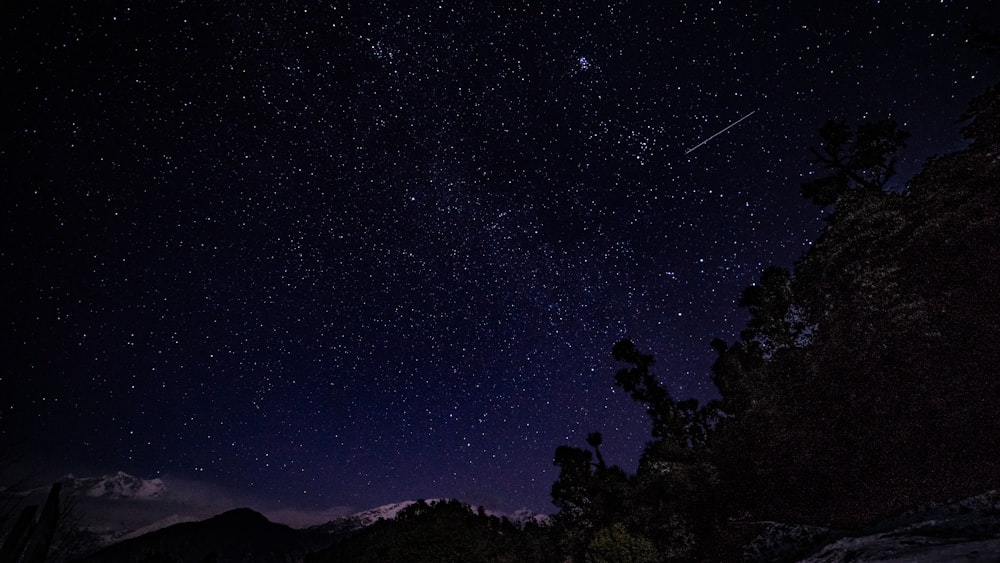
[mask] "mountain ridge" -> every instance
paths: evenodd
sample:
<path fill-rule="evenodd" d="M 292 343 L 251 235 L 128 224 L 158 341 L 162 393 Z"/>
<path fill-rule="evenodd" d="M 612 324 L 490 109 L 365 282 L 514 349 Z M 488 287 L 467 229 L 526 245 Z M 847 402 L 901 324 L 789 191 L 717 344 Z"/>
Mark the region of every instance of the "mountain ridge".
<path fill-rule="evenodd" d="M 276 532 L 279 537 L 292 538 L 286 546 L 294 553 L 304 551 L 293 546 L 301 544 L 309 549 L 325 547 L 362 530 L 381 520 L 392 520 L 403 510 L 418 502 L 436 503 L 444 499 L 403 500 L 360 510 L 313 525 L 287 525 L 278 513 L 257 508 L 226 508 L 206 513 L 205 506 L 185 504 L 190 495 L 170 479 L 161 477 L 146 479 L 120 470 L 92 477 L 69 473 L 58 480 L 62 485 L 64 503 L 75 507 L 74 525 L 62 532 L 54 545 L 67 560 L 81 559 L 87 561 L 108 549 L 135 540 L 140 544 L 157 538 L 156 533 L 177 526 L 207 524 L 224 515 L 223 524 L 242 515 L 244 524 L 261 527 L 261 537 L 276 533 L 267 525 L 283 526 L 294 531 L 290 534 L 285 531 Z M 511 515 L 486 509 L 487 514 L 507 519 L 519 525 L 531 521 L 537 523 L 544 522 L 549 517 L 522 508 Z M 47 493 L 49 487 L 36 487 L 21 491 L 7 491 L 3 493 L 22 498 L 22 502 L 33 503 L 35 498 Z M 197 531 L 192 534 L 196 537 L 203 535 Z M 474 512 L 475 506 L 465 504 Z"/>
<path fill-rule="evenodd" d="M 383 505 L 338 518 L 326 523 L 306 528 L 295 528 L 269 520 L 265 515 L 250 508 L 235 508 L 200 521 L 176 523 L 141 535 L 121 538 L 118 542 L 74 560 L 78 563 L 123 563 L 145 561 L 152 556 L 167 558 L 172 561 L 195 562 L 212 558 L 217 563 L 238 562 L 249 563 L 279 561 L 298 563 L 305 560 L 307 555 L 319 552 L 383 520 L 393 520 L 402 511 L 415 504 L 423 502 L 432 505 L 444 501 L 435 499 L 428 501 L 405 501 Z M 462 503 L 472 513 L 475 509 L 469 505 Z M 538 521 L 536 516 L 525 521 Z"/>

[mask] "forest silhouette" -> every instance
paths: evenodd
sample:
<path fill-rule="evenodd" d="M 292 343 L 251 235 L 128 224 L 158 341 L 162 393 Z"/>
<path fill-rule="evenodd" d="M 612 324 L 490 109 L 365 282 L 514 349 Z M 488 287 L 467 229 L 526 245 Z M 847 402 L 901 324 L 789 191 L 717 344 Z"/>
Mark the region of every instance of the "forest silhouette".
<path fill-rule="evenodd" d="M 802 196 L 829 210 L 828 221 L 817 240 L 791 269 L 768 267 L 738 301 L 751 315 L 737 342 L 714 341 L 713 380 L 722 398 L 707 404 L 673 398 L 654 372 L 655 360 L 627 339 L 615 344 L 611 353 L 623 365 L 613 380 L 648 413 L 652 429 L 634 475 L 606 461 L 601 453 L 602 435 L 590 433 L 586 447 L 560 446 L 553 457 L 560 474 L 551 491 L 557 511 L 549 526 L 517 527 L 450 504 L 429 505 L 403 521 L 362 532 L 312 560 L 334 562 L 376 540 L 390 546 L 428 526 L 436 561 L 738 561 L 741 547 L 769 520 L 854 530 L 918 504 L 973 495 L 1000 486 L 1000 382 L 995 373 L 1000 361 L 1000 111 L 1000 85 L 971 101 L 962 132 L 970 143 L 963 151 L 930 159 L 903 189 L 886 189 L 895 174 L 896 155 L 908 137 L 893 121 L 827 122 L 810 154 L 826 173 L 802 186 Z M 414 562 L 424 556 L 410 549 L 404 559 Z"/>

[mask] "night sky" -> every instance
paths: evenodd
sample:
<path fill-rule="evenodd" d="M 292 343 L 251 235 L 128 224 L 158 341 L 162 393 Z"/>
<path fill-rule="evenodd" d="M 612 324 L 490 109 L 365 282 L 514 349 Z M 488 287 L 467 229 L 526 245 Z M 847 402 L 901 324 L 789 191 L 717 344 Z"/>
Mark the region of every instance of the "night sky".
<path fill-rule="evenodd" d="M 927 157 L 960 149 L 959 119 L 969 99 L 1000 78 L 1000 67 L 964 41 L 968 24 L 998 20 L 993 1 L 728 1 L 588 2 L 141 2 L 73 2 L 60 9 L 5 3 L 2 25 L 2 338 L 5 350 L 0 378 L 0 430 L 5 446 L 57 473 L 115 472 L 194 479 L 299 509 L 364 508 L 404 499 L 450 497 L 503 510 L 551 511 L 552 455 L 559 444 L 584 446 L 587 432 L 604 433 L 604 458 L 633 471 L 651 428 L 642 408 L 613 386 L 612 344 L 626 336 L 657 357 L 657 372 L 677 398 L 711 399 L 712 338 L 735 339 L 747 317 L 734 303 L 768 264 L 791 265 L 823 226 L 823 212 L 798 195 L 819 126 L 828 119 L 894 118 L 913 135 L 894 184 L 900 187 Z"/>

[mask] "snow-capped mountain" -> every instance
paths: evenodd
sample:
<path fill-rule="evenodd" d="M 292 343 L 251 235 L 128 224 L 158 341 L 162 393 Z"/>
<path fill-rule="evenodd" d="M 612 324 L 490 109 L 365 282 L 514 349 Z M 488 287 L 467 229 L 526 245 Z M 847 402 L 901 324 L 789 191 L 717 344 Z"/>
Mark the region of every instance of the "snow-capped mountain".
<path fill-rule="evenodd" d="M 159 497 L 167 490 L 162 480 L 158 478 L 152 479 L 143 479 L 120 471 L 112 475 L 106 475 L 99 477 L 76 477 L 72 474 L 65 477 L 62 482 L 65 491 L 71 494 L 114 499 L 149 499 Z"/>
<path fill-rule="evenodd" d="M 512 515 L 498 514 L 498 516 L 505 516 L 514 523 L 521 525 L 531 522 L 538 524 L 544 524 L 550 521 L 550 515 L 539 514 L 527 508 L 523 508 L 514 512 Z"/>
<path fill-rule="evenodd" d="M 405 508 L 416 503 L 418 501 L 409 500 L 396 503 L 387 504 L 338 518 L 329 522 L 308 528 L 309 530 L 334 535 L 346 534 L 369 526 L 381 519 L 393 519 Z M 438 499 L 425 501 L 429 503 L 434 502 Z"/>
<path fill-rule="evenodd" d="M 382 519 L 388 520 L 393 519 L 404 509 L 419 501 L 408 500 L 400 502 L 387 504 L 342 517 L 326 523 L 311 527 L 309 530 L 334 534 L 346 534 L 367 527 Z M 547 522 L 549 518 L 547 515 L 541 515 L 525 508 L 510 514 L 488 510 L 486 510 L 487 514 L 491 516 L 504 517 L 513 522 L 522 525 L 530 521 L 540 524 Z M 425 499 L 426 504 L 433 504 L 444 499 Z"/>
<path fill-rule="evenodd" d="M 171 515 L 164 510 L 178 510 L 177 504 L 160 507 L 168 488 L 160 478 L 145 479 L 119 471 L 97 477 L 81 477 L 71 474 L 60 478 L 62 502 L 70 508 L 70 519 L 73 524 L 62 529 L 55 539 L 54 544 L 62 553 L 70 555 L 82 555 L 135 536 L 140 535 L 181 522 L 196 520 L 195 516 Z M 41 506 L 52 487 L 47 485 L 25 490 L 7 493 L 11 496 L 23 498 L 22 504 Z"/>
<path fill-rule="evenodd" d="M 365 527 L 374 523 L 381 519 L 394 519 L 403 509 L 416 503 L 416 501 L 410 500 L 381 506 L 362 511 L 346 517 L 358 524 L 358 527 Z M 428 503 L 434 502 L 438 499 L 427 500 Z"/>
<path fill-rule="evenodd" d="M 185 481 L 170 481 L 166 483 L 160 478 L 141 478 L 122 471 L 95 477 L 81 477 L 70 473 L 60 479 L 63 501 L 73 508 L 73 525 L 60 532 L 53 545 L 68 557 L 86 556 L 120 543 L 140 539 L 183 524 L 193 524 L 220 513 L 216 507 L 228 510 L 233 498 L 224 495 L 204 494 L 206 490 L 215 493 L 210 487 Z M 420 501 L 407 500 L 379 506 L 338 518 L 320 525 L 295 530 L 302 542 L 319 549 L 353 535 L 379 521 L 394 519 L 405 509 Z M 20 497 L 25 504 L 41 504 L 50 490 L 49 485 L 20 491 L 6 491 L 7 496 Z M 509 514 L 486 510 L 487 514 L 508 519 L 520 525 L 530 521 L 542 523 L 546 518 L 525 509 Z M 425 503 L 434 504 L 442 499 L 426 499 Z"/>

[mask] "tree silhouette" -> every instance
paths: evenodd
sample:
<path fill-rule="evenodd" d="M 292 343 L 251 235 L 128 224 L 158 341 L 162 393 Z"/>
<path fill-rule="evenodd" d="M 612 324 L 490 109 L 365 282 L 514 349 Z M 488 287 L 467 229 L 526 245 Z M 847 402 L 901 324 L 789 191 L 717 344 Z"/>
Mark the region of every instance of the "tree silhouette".
<path fill-rule="evenodd" d="M 896 158 L 895 153 L 904 146 L 910 135 L 898 129 L 897 124 L 891 120 L 861 123 L 856 130 L 852 130 L 844 120 L 829 120 L 820 129 L 821 142 L 819 148 L 809 149 L 814 157 L 813 161 L 829 171 L 829 175 L 802 185 L 802 195 L 821 206 L 833 205 L 841 194 L 851 190 L 881 191 L 895 172 Z"/>
<path fill-rule="evenodd" d="M 726 498 L 759 515 L 817 523 L 855 525 L 921 501 L 977 493 L 996 484 L 997 456 L 989 454 L 981 436 L 1000 436 L 1000 424 L 984 412 L 1000 406 L 1000 384 L 987 375 L 1000 358 L 986 343 L 1000 337 L 1000 299 L 994 289 L 1000 282 L 1000 179 L 996 158 L 1000 126 L 1000 90 L 994 87 L 971 103 L 964 132 L 974 140 L 967 150 L 930 161 L 910 182 L 905 195 L 884 191 L 895 169 L 895 152 L 907 139 L 891 122 L 862 123 L 855 131 L 842 122 L 829 122 L 821 131 L 822 144 L 813 154 L 832 174 L 803 186 L 803 194 L 822 205 L 836 203 L 837 208 L 821 235 L 792 270 L 767 268 L 758 283 L 746 290 L 739 304 L 750 311 L 750 320 L 737 343 L 712 342 L 718 354 L 712 374 L 722 396 L 721 408 L 726 415 L 714 435 L 714 448 Z"/>
<path fill-rule="evenodd" d="M 628 486 L 629 478 L 620 467 L 606 465 L 598 450 L 602 442 L 601 434 L 596 432 L 588 435 L 587 441 L 597 452 L 599 461 L 595 464 L 590 451 L 568 446 L 560 446 L 556 451 L 554 462 L 560 469 L 560 474 L 552 488 L 552 498 L 559 511 L 554 519 L 562 550 L 578 559 L 582 558 L 584 551 L 596 532 L 624 518 L 630 501 Z"/>
<path fill-rule="evenodd" d="M 605 461 L 599 449 L 603 442 L 602 436 L 600 432 L 594 432 L 587 435 L 587 443 L 594 449 L 596 457 L 598 461 L 598 468 L 602 470 L 607 468 Z"/>
<path fill-rule="evenodd" d="M 655 360 L 626 339 L 614 344 L 612 355 L 625 365 L 615 373 L 615 383 L 645 408 L 653 427 L 634 477 L 605 464 L 601 433 L 587 435 L 589 450 L 562 446 L 554 456 L 561 473 L 551 492 L 560 512 L 554 520 L 564 555 L 576 560 L 643 559 L 649 541 L 661 561 L 719 560 L 734 545 L 733 517 L 855 527 L 922 502 L 969 495 L 1000 486 L 1000 461 L 990 437 L 1000 436 L 1000 381 L 994 375 L 1000 352 L 990 344 L 1000 337 L 1000 162 L 1000 88 L 992 88 L 971 103 L 964 131 L 973 141 L 966 150 L 929 161 L 902 194 L 885 189 L 895 172 L 896 153 L 908 136 L 891 121 L 861 123 L 855 130 L 842 121 L 831 121 L 820 130 L 821 144 L 812 154 L 830 174 L 805 185 L 802 193 L 820 205 L 837 204 L 819 238 L 791 269 L 769 267 L 738 302 L 751 313 L 738 342 L 712 341 L 717 357 L 711 371 L 722 398 L 701 407 L 696 400 L 676 401 L 653 373 Z"/>
<path fill-rule="evenodd" d="M 703 446 L 716 419 L 717 413 L 714 404 L 700 408 L 697 399 L 691 399 L 679 402 L 673 399 L 667 389 L 660 384 L 651 370 L 655 362 L 653 356 L 640 353 L 630 340 L 626 339 L 615 344 L 612 351 L 614 358 L 630 366 L 619 369 L 615 377 L 615 383 L 629 393 L 634 400 L 646 405 L 646 411 L 653 423 L 652 434 L 655 438 L 670 442 L 685 450 Z"/>

